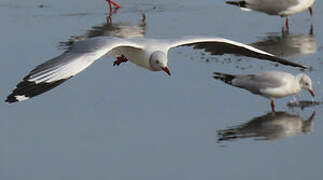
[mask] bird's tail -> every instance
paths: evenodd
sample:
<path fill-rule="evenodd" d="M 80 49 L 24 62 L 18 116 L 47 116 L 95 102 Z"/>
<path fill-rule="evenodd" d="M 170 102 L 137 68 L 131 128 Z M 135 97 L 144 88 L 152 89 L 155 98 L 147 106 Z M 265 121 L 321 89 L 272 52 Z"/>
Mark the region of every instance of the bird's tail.
<path fill-rule="evenodd" d="M 235 77 L 235 75 L 228 74 L 217 72 L 212 73 L 214 74 L 213 78 L 216 79 L 218 79 L 228 84 L 232 85 L 232 81 Z"/>
<path fill-rule="evenodd" d="M 227 4 L 238 6 L 242 8 L 245 8 L 246 6 L 246 1 L 226 1 Z"/>

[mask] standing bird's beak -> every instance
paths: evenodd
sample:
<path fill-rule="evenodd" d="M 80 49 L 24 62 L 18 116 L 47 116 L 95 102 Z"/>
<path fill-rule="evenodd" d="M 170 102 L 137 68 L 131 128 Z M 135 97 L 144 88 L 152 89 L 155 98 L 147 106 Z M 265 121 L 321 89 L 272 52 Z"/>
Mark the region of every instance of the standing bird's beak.
<path fill-rule="evenodd" d="M 171 75 L 171 74 L 167 66 L 162 68 L 161 69 L 166 72 L 170 77 Z"/>
<path fill-rule="evenodd" d="M 312 89 L 308 89 L 309 93 L 313 96 L 311 97 L 315 97 L 314 91 Z"/>

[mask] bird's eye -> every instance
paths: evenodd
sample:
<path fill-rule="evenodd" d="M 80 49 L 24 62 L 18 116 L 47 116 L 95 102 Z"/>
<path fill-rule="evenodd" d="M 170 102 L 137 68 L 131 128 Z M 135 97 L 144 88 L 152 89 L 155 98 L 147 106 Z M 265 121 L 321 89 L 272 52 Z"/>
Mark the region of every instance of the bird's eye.
<path fill-rule="evenodd" d="M 157 63 L 155 64 L 159 64 L 159 61 L 158 60 L 154 61 Z"/>
<path fill-rule="evenodd" d="M 305 85 L 308 86 L 309 86 L 309 83 L 306 82 Z"/>

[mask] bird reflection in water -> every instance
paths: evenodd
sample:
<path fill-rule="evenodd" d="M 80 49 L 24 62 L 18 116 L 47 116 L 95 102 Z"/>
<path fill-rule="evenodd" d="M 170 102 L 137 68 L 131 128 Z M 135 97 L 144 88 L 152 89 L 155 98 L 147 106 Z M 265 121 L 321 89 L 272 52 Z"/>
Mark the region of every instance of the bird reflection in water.
<path fill-rule="evenodd" d="M 314 107 L 312 106 L 322 105 L 323 103 L 322 101 L 301 101 L 295 100 L 297 101 L 291 101 L 287 103 L 287 106 L 290 108 L 299 108 L 303 110 L 304 109 L 308 107 Z"/>
<path fill-rule="evenodd" d="M 106 22 L 108 23 L 112 23 L 112 15 L 117 13 L 118 12 L 118 8 L 116 8 L 114 9 L 109 11 L 108 15 L 107 13 Z"/>
<path fill-rule="evenodd" d="M 248 122 L 234 127 L 222 130 L 217 130 L 218 138 L 218 142 L 224 141 L 228 141 L 238 139 L 251 138 L 255 140 L 274 140 L 294 136 L 299 133 L 307 133 L 312 131 L 314 117 L 315 115 L 315 110 L 307 120 L 303 120 L 299 115 L 295 115 L 289 114 L 285 112 L 271 112 L 262 116 L 254 118 Z"/>
<path fill-rule="evenodd" d="M 146 32 L 146 18 L 144 14 L 143 13 L 141 19 L 137 24 L 125 23 L 105 23 L 101 25 L 93 26 L 85 34 L 77 36 L 71 36 L 69 40 L 64 42 L 60 42 L 60 46 L 65 47 L 63 48 L 69 47 L 76 41 L 83 40 L 95 37 L 102 36 L 107 36 L 123 38 L 127 38 L 144 37 L 144 36 Z"/>
<path fill-rule="evenodd" d="M 314 54 L 317 50 L 317 45 L 315 37 L 313 31 L 313 25 L 311 25 L 310 29 L 308 34 L 292 34 L 287 31 L 283 29 L 281 33 L 283 33 L 281 35 L 278 33 L 271 33 L 267 36 L 261 41 L 250 44 L 248 44 L 252 46 L 270 53 L 278 56 L 281 57 L 297 58 L 305 56 L 310 54 Z"/>

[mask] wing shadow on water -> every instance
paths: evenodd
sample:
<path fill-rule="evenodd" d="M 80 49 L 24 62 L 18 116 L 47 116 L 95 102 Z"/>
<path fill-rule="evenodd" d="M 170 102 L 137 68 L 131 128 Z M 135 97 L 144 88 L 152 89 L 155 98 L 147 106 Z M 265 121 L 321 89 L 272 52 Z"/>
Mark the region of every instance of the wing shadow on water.
<path fill-rule="evenodd" d="M 256 140 L 273 140 L 290 137 L 294 136 L 299 133 L 307 133 L 312 131 L 314 118 L 315 116 L 315 110 L 307 120 L 303 120 L 299 115 L 295 115 L 289 114 L 285 112 L 271 112 L 262 116 L 254 118 L 247 122 L 240 125 L 236 126 L 230 128 L 217 131 L 218 138 L 218 142 L 235 140 L 249 138 Z"/>
<path fill-rule="evenodd" d="M 108 21 L 102 25 L 92 26 L 90 30 L 88 30 L 85 34 L 77 36 L 71 36 L 69 40 L 62 42 L 59 43 L 61 48 L 62 46 L 65 50 L 72 46 L 72 44 L 76 41 L 87 39 L 100 36 L 107 36 L 125 38 L 144 37 L 144 36 L 146 32 L 146 18 L 144 14 L 142 14 L 142 18 L 141 19 L 137 24 L 125 23 L 126 22 L 118 23 L 113 23 Z"/>
<path fill-rule="evenodd" d="M 298 58 L 303 57 L 310 54 L 314 54 L 317 50 L 317 44 L 313 31 L 313 25 L 311 25 L 310 29 L 308 34 L 291 34 L 287 31 L 283 30 L 282 31 L 281 33 L 270 33 L 265 37 L 261 41 L 249 44 L 250 45 L 257 48 L 265 51 L 280 57 L 293 58 Z"/>

